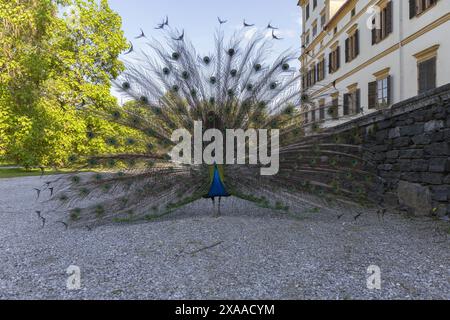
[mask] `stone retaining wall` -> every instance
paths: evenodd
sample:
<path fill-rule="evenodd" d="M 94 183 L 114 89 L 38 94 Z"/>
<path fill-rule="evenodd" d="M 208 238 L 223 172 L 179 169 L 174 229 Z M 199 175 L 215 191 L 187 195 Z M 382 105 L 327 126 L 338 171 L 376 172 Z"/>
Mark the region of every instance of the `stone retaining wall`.
<path fill-rule="evenodd" d="M 377 111 L 328 130 L 337 135 L 356 131 L 361 134 L 363 147 L 368 149 L 366 156 L 375 162 L 378 175 L 385 179 L 387 187 L 384 191 L 384 196 L 386 203 L 412 213 L 425 215 L 432 214 L 441 216 L 450 214 L 450 84 L 449 84 L 397 104 L 388 109 Z"/>

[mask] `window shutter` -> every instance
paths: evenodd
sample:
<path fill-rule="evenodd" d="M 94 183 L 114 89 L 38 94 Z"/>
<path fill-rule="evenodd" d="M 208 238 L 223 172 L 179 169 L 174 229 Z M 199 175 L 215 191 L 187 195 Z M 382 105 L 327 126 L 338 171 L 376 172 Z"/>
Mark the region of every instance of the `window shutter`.
<path fill-rule="evenodd" d="M 416 16 L 416 0 L 409 0 L 409 11 L 410 19 L 411 19 Z"/>
<path fill-rule="evenodd" d="M 349 113 L 349 96 L 351 95 L 347 94 L 344 94 L 343 98 L 344 100 L 343 111 L 343 115 L 348 115 Z"/>
<path fill-rule="evenodd" d="M 349 40 L 351 39 L 347 38 L 345 41 L 345 60 L 346 64 L 350 59 L 349 58 Z"/>
<path fill-rule="evenodd" d="M 392 1 L 389 1 L 386 8 L 386 35 L 392 33 L 393 29 L 393 8 Z"/>
<path fill-rule="evenodd" d="M 435 57 L 431 59 L 430 58 L 428 67 L 429 69 L 429 77 L 428 84 L 429 82 L 428 89 L 432 89 L 436 88 L 436 57 Z"/>
<path fill-rule="evenodd" d="M 376 107 L 377 93 L 377 83 L 375 80 L 374 82 L 370 82 L 368 86 L 368 108 L 371 109 L 375 108 Z"/>
<path fill-rule="evenodd" d="M 355 112 L 356 114 L 360 113 L 361 109 L 360 100 L 360 89 L 357 89 L 355 93 L 355 100 L 356 98 L 355 105 Z"/>
<path fill-rule="evenodd" d="M 389 106 L 392 102 L 392 90 L 391 86 L 392 86 L 391 76 L 389 75 L 387 78 L 387 103 Z"/>
<path fill-rule="evenodd" d="M 336 50 L 337 50 L 337 56 L 336 60 L 337 58 L 337 62 L 336 66 L 337 64 L 337 69 L 341 68 L 340 67 L 340 58 L 341 60 L 340 55 L 340 46 L 338 46 Z"/>
<path fill-rule="evenodd" d="M 314 65 L 314 82 L 315 84 L 318 80 L 317 73 L 317 69 L 318 71 L 317 65 Z"/>
<path fill-rule="evenodd" d="M 320 81 L 320 77 L 319 73 L 320 69 L 320 62 L 316 64 L 315 71 L 316 77 L 316 81 Z"/>
<path fill-rule="evenodd" d="M 355 57 L 359 55 L 359 30 L 356 30 L 354 37 L 355 41 Z"/>
<path fill-rule="evenodd" d="M 339 106 L 338 99 L 339 98 L 334 98 L 332 101 L 332 106 L 333 110 L 332 115 L 333 119 L 337 119 L 339 115 L 338 106 Z"/>
<path fill-rule="evenodd" d="M 372 45 L 376 44 L 377 42 L 377 30 L 375 24 L 375 19 L 373 19 L 372 24 Z"/>
<path fill-rule="evenodd" d="M 322 79 L 325 79 L 326 74 L 325 65 L 326 67 L 325 59 L 325 57 L 322 62 Z"/>
<path fill-rule="evenodd" d="M 436 57 L 434 57 L 419 64 L 419 94 L 420 94 L 436 87 Z"/>
<path fill-rule="evenodd" d="M 332 53 L 330 53 L 329 56 L 329 64 L 328 62 L 329 68 L 329 73 L 331 74 L 333 72 L 332 67 Z"/>
<path fill-rule="evenodd" d="M 419 63 L 418 68 L 418 87 L 419 85 L 418 92 L 419 94 L 423 93 L 426 89 L 426 62 L 421 62 L 423 63 Z"/>

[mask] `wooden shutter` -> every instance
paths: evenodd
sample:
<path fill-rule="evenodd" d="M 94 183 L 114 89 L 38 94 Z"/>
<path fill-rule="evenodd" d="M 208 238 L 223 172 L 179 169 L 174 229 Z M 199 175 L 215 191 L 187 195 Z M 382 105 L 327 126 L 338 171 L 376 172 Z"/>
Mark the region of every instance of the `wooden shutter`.
<path fill-rule="evenodd" d="M 326 72 L 325 68 L 326 64 L 325 62 L 325 58 L 323 58 L 322 63 L 322 80 L 325 79 Z"/>
<path fill-rule="evenodd" d="M 411 19 L 416 16 L 416 0 L 409 0 L 409 13 L 410 19 Z"/>
<path fill-rule="evenodd" d="M 372 28 L 373 26 L 372 33 L 372 45 L 376 44 L 377 42 L 377 30 L 375 24 L 375 19 L 373 19 L 372 22 Z"/>
<path fill-rule="evenodd" d="M 320 69 L 320 62 L 315 65 L 316 66 L 315 69 L 316 77 L 316 81 L 320 81 L 320 77 L 319 73 Z"/>
<path fill-rule="evenodd" d="M 351 39 L 347 38 L 345 41 L 345 61 L 346 63 L 350 60 L 349 55 L 349 40 Z"/>
<path fill-rule="evenodd" d="M 375 80 L 374 82 L 370 82 L 368 85 L 368 108 L 371 109 L 372 109 L 376 107 L 377 97 L 377 83 Z"/>
<path fill-rule="evenodd" d="M 391 76 L 389 75 L 387 78 L 387 103 L 389 106 L 392 102 L 392 90 L 391 86 L 392 86 Z"/>
<path fill-rule="evenodd" d="M 419 63 L 418 68 L 418 84 L 419 88 L 418 93 L 420 94 L 426 91 L 426 81 L 427 83 L 426 74 L 426 62 L 421 62 L 423 63 Z"/>
<path fill-rule="evenodd" d="M 356 30 L 354 36 L 355 37 L 354 39 L 355 45 L 354 43 L 355 47 L 355 57 L 359 55 L 359 30 Z"/>
<path fill-rule="evenodd" d="M 350 94 L 344 94 L 343 98 L 344 100 L 343 111 L 343 115 L 348 115 L 349 113 L 349 102 Z"/>
<path fill-rule="evenodd" d="M 330 75 L 333 71 L 332 66 L 332 53 L 330 53 L 329 56 L 329 63 L 328 61 L 329 69 L 329 70 Z"/>
<path fill-rule="evenodd" d="M 338 110 L 339 102 L 338 98 L 334 98 L 332 101 L 332 111 L 333 109 L 332 115 L 333 119 L 337 119 L 339 114 Z"/>
<path fill-rule="evenodd" d="M 419 94 L 420 94 L 436 87 L 436 57 L 430 59 L 423 62 L 419 63 Z"/>
<path fill-rule="evenodd" d="M 339 45 L 336 49 L 336 70 L 340 68 L 340 47 Z"/>
<path fill-rule="evenodd" d="M 356 114 L 360 113 L 361 109 L 360 100 L 360 89 L 357 89 L 355 93 L 354 92 L 355 98 L 355 112 Z"/>
<path fill-rule="evenodd" d="M 385 34 L 387 35 L 393 32 L 393 8 L 392 1 L 390 1 L 387 3 L 386 12 L 386 30 Z"/>
<path fill-rule="evenodd" d="M 428 71 L 428 86 L 427 88 L 428 90 L 436 88 L 436 57 L 435 57 L 428 60 L 428 67 L 427 65 Z"/>
<path fill-rule="evenodd" d="M 319 70 L 318 66 L 320 65 L 316 64 L 315 64 L 314 68 L 315 72 L 315 82 L 318 82 L 319 80 L 318 72 Z"/>

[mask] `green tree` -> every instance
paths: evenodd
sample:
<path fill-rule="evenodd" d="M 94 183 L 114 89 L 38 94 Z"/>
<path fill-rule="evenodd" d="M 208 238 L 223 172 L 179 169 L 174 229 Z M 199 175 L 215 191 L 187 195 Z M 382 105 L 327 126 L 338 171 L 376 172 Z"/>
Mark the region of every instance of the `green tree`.
<path fill-rule="evenodd" d="M 116 78 L 123 69 L 123 65 L 117 57 L 128 45 L 121 29 L 121 17 L 110 9 L 106 0 L 102 0 L 99 5 L 95 0 L 0 0 L 0 152 L 7 158 L 25 166 L 50 165 L 64 165 L 69 155 L 75 153 L 80 154 L 104 152 L 112 152 L 111 148 L 116 148 L 105 143 L 102 134 L 119 133 L 124 136 L 135 134 L 129 130 L 97 119 L 85 112 L 85 109 L 106 111 L 117 106 L 117 101 L 111 94 L 111 79 Z M 96 139 L 88 139 L 86 132 L 93 127 L 99 134 Z"/>

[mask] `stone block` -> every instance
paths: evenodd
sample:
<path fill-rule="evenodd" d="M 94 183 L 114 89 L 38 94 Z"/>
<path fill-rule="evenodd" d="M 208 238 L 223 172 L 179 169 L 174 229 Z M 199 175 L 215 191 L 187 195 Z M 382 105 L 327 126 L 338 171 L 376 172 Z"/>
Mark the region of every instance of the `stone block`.
<path fill-rule="evenodd" d="M 426 122 L 424 125 L 424 130 L 425 132 L 429 132 L 436 131 L 444 127 L 444 121 L 442 120 L 433 120 Z"/>
<path fill-rule="evenodd" d="M 420 172 L 425 171 L 427 171 L 429 167 L 429 164 L 427 160 L 412 160 L 410 164 L 411 170 L 414 171 Z"/>
<path fill-rule="evenodd" d="M 446 141 L 446 142 L 433 143 L 424 147 L 425 152 L 430 155 L 437 156 L 444 155 L 450 155 L 450 142 Z"/>
<path fill-rule="evenodd" d="M 386 120 L 382 121 L 378 123 L 377 122 L 377 126 L 379 130 L 383 130 L 392 126 L 392 122 L 389 120 Z"/>
<path fill-rule="evenodd" d="M 442 184 L 443 179 L 443 175 L 439 173 L 423 172 L 421 174 L 421 181 L 424 183 L 437 185 Z"/>
<path fill-rule="evenodd" d="M 448 162 L 447 158 L 431 158 L 429 162 L 429 171 L 432 172 L 446 172 L 447 170 L 447 162 Z"/>
<path fill-rule="evenodd" d="M 388 136 L 388 130 L 380 130 L 382 131 L 377 131 L 375 135 L 377 143 L 378 142 L 384 142 L 385 138 L 386 140 Z"/>
<path fill-rule="evenodd" d="M 417 145 L 425 145 L 431 143 L 431 137 L 427 134 L 419 134 L 421 135 L 417 135 L 413 137 L 412 136 L 413 143 Z"/>
<path fill-rule="evenodd" d="M 445 186 L 435 186 L 431 187 L 432 195 L 432 199 L 436 201 L 446 201 L 449 199 L 450 187 L 443 185 Z"/>
<path fill-rule="evenodd" d="M 382 165 L 378 165 L 377 169 L 380 170 L 388 171 L 392 170 L 393 166 L 392 164 L 380 164 Z"/>
<path fill-rule="evenodd" d="M 395 128 L 390 129 L 388 134 L 388 138 L 391 139 L 392 139 L 400 137 L 400 129 L 399 127 L 395 127 Z"/>
<path fill-rule="evenodd" d="M 415 122 L 414 118 L 408 118 L 405 122 L 405 124 L 410 125 L 414 123 Z"/>
<path fill-rule="evenodd" d="M 411 159 L 416 159 L 423 158 L 424 154 L 424 151 L 421 149 L 408 149 L 406 150 L 400 150 L 399 153 L 399 157 L 402 159 L 406 159 L 404 158 Z"/>
<path fill-rule="evenodd" d="M 399 156 L 399 151 L 397 150 L 391 150 L 393 151 L 386 152 L 386 158 L 393 159 L 398 158 Z"/>
<path fill-rule="evenodd" d="M 408 146 L 410 142 L 410 138 L 408 137 L 401 137 L 393 140 L 393 145 L 396 147 L 403 147 Z"/>
<path fill-rule="evenodd" d="M 424 129 L 424 125 L 422 124 L 413 124 L 415 125 L 403 126 L 405 127 L 400 127 L 400 135 L 403 136 L 412 136 L 417 135 L 423 133 Z"/>
<path fill-rule="evenodd" d="M 421 174 L 417 172 L 405 172 L 401 174 L 400 179 L 405 180 L 403 181 L 416 182 L 420 182 L 421 180 Z"/>
<path fill-rule="evenodd" d="M 421 185 L 405 181 L 399 181 L 397 189 L 397 193 L 398 199 L 400 205 L 405 206 L 412 209 L 413 213 L 417 215 L 430 215 L 432 208 L 432 196 L 429 188 Z"/>
<path fill-rule="evenodd" d="M 443 183 L 448 184 L 450 184 L 450 174 L 448 174 L 448 175 L 444 177 L 443 182 Z"/>

